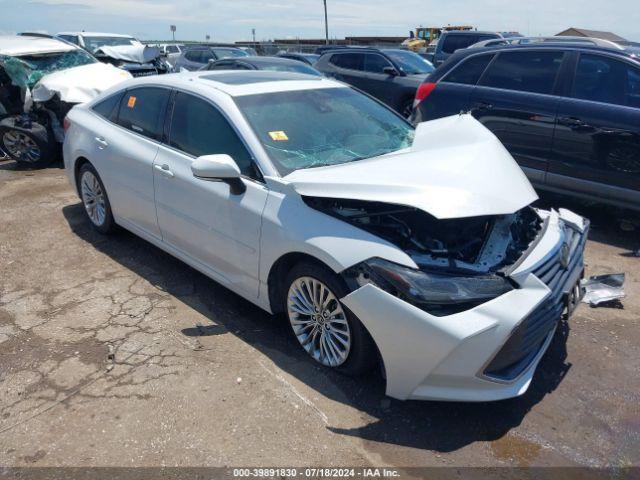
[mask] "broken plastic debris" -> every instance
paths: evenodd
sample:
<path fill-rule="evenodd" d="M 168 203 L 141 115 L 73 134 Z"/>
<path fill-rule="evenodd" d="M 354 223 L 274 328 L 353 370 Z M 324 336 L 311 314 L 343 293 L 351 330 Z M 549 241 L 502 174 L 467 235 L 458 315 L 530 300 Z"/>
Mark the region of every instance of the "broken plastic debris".
<path fill-rule="evenodd" d="M 615 303 L 619 304 L 621 299 L 626 296 L 623 287 L 625 276 L 624 272 L 617 274 L 610 274 L 597 276 L 593 276 L 588 279 L 581 282 L 581 286 L 584 288 L 585 294 L 582 301 L 593 307 L 604 304 Z"/>

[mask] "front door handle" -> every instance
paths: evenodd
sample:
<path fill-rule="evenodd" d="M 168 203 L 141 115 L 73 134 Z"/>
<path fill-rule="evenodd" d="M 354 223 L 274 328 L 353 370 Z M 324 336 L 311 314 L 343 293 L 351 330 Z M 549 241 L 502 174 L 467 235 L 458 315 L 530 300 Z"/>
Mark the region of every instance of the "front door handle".
<path fill-rule="evenodd" d="M 564 126 L 569 127 L 573 129 L 578 128 L 589 128 L 590 126 L 580 119 L 575 117 L 558 117 L 558 123 Z"/>
<path fill-rule="evenodd" d="M 174 177 L 174 173 L 170 170 L 170 168 L 167 164 L 159 165 L 155 164 L 154 167 L 158 172 L 165 176 L 169 178 L 173 178 Z"/>
<path fill-rule="evenodd" d="M 95 140 L 98 145 L 99 150 L 100 149 L 103 149 L 107 147 L 108 146 L 108 142 L 102 137 L 97 136 L 96 138 L 95 136 Z"/>

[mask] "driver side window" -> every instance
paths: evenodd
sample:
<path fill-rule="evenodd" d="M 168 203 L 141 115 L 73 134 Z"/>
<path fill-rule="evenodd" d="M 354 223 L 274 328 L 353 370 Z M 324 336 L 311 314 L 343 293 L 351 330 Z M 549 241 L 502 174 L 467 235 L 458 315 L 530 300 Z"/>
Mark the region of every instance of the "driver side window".
<path fill-rule="evenodd" d="M 237 164 L 242 174 L 254 179 L 260 179 L 261 176 L 247 149 L 227 120 L 213 105 L 201 99 L 179 91 L 175 97 L 169 139 L 169 145 L 183 152 L 195 157 L 213 154 L 229 154 Z"/>

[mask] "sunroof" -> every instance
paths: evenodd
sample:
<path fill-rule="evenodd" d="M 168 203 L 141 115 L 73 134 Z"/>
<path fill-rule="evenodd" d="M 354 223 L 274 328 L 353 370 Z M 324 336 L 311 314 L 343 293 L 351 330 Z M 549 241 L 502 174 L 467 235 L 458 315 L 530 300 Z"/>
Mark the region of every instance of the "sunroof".
<path fill-rule="evenodd" d="M 291 72 L 261 71 L 243 72 L 237 71 L 229 71 L 231 72 L 220 73 L 202 76 L 200 78 L 232 85 L 238 85 L 279 81 L 314 80 L 320 80 L 321 77 L 297 73 Z"/>

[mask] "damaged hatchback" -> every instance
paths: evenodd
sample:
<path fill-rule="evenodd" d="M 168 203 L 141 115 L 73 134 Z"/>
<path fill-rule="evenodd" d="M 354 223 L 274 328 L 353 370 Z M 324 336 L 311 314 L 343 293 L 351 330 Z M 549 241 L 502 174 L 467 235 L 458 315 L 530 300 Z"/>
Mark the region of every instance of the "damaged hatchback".
<path fill-rule="evenodd" d="M 379 364 L 385 374 L 387 394 L 395 398 L 476 401 L 498 400 L 524 394 L 562 316 L 570 315 L 579 298 L 588 221 L 568 210 L 541 211 L 530 206 L 537 198 L 526 177 L 494 135 L 469 115 L 454 116 L 413 126 L 380 102 L 336 81 L 289 72 L 221 71 L 149 78 L 122 85 L 71 111 L 63 155 L 69 179 L 80 196 L 90 222 L 99 232 L 110 233 L 118 224 L 158 246 L 267 311 L 284 315 L 301 347 L 318 364 L 350 374 L 360 374 Z"/>
<path fill-rule="evenodd" d="M 15 161 L 34 167 L 45 166 L 55 158 L 64 137 L 64 118 L 70 108 L 77 104 L 91 100 L 102 91 L 131 78 L 130 74 L 112 66 L 100 63 L 90 54 L 76 46 L 52 38 L 25 35 L 21 36 L 0 36 L 0 149 Z"/>

